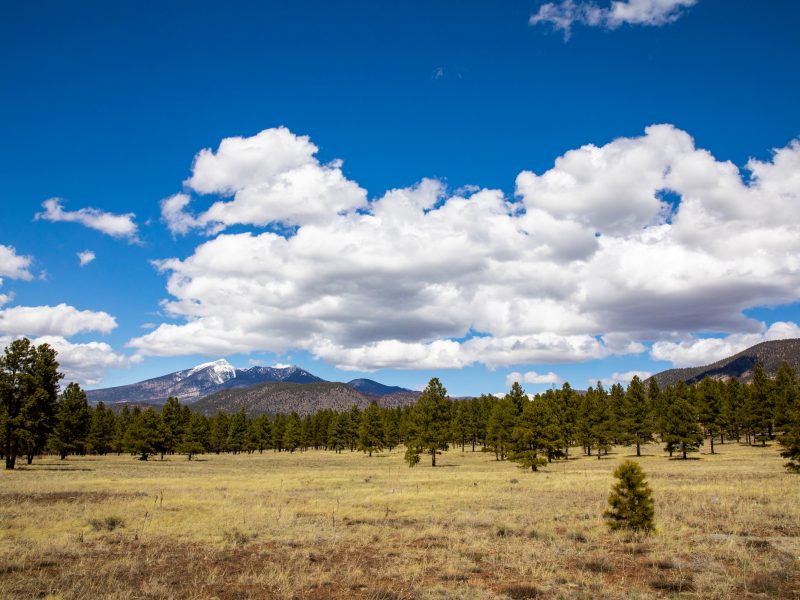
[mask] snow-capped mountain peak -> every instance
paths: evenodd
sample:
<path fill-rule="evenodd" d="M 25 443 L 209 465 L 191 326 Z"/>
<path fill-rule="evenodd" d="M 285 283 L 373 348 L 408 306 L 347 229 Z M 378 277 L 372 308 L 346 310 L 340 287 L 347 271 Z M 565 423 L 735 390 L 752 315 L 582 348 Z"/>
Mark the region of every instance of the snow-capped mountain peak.
<path fill-rule="evenodd" d="M 186 378 L 202 371 L 206 371 L 210 380 L 220 384 L 237 376 L 236 370 L 234 366 L 224 359 L 218 359 L 218 360 L 201 364 L 181 373 Z"/>

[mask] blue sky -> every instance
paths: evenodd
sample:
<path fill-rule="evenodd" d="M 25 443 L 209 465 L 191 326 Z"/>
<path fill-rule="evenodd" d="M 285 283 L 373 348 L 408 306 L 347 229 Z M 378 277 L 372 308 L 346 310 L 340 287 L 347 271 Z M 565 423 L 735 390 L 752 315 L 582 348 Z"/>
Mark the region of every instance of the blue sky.
<path fill-rule="evenodd" d="M 764 339 L 797 335 L 800 250 L 797 215 L 800 118 L 800 40 L 796 34 L 800 5 L 793 1 L 648 0 L 547 3 L 537 2 L 407 2 L 398 6 L 364 2 L 174 2 L 143 8 L 139 2 L 6 3 L 0 30 L 0 186 L 4 208 L 0 231 L 0 339 L 26 335 L 56 344 L 68 375 L 94 387 L 131 382 L 225 355 L 234 365 L 293 363 L 332 380 L 367 376 L 391 384 L 419 387 L 436 374 L 454 395 L 502 391 L 517 372 L 531 392 L 568 379 L 573 385 L 711 360 Z M 183 194 L 167 215 L 161 201 Z M 96 257 L 81 267 L 77 253 L 85 250 Z"/>

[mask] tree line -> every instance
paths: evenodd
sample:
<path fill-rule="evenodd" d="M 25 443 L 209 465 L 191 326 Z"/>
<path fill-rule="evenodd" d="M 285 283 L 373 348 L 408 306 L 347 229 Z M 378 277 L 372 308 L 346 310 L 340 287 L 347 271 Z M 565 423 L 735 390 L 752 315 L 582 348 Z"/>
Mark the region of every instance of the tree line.
<path fill-rule="evenodd" d="M 44 343 L 37 347 L 24 339 L 10 343 L 0 358 L 0 448 L 9 469 L 21 455 L 31 462 L 36 455 L 48 452 L 64 458 L 71 454 L 129 453 L 145 460 L 154 455 L 185 454 L 189 459 L 202 453 L 302 452 L 311 450 L 379 452 L 405 446 L 405 460 L 413 467 L 426 455 L 435 467 L 437 456 L 450 448 L 493 453 L 498 461 L 510 460 L 534 472 L 555 460 L 568 459 L 571 453 L 602 458 L 616 446 L 635 446 L 637 456 L 644 445 L 659 441 L 668 455 L 685 459 L 707 442 L 712 455 L 720 444 L 732 442 L 763 446 L 777 438 L 790 470 L 800 471 L 800 384 L 794 370 L 784 363 L 772 379 L 756 364 L 751 384 L 706 378 L 691 387 L 682 382 L 660 389 L 653 377 L 646 383 L 635 377 L 626 388 L 618 383 L 607 389 L 599 382 L 584 392 L 576 392 L 569 384 L 529 397 L 517 382 L 503 398 L 486 394 L 470 399 L 452 400 L 438 379 L 433 378 L 414 404 L 400 408 L 382 408 L 374 401 L 362 411 L 356 406 L 341 412 L 325 409 L 302 417 L 296 413 L 249 417 L 243 410 L 206 417 L 171 397 L 160 409 L 124 406 L 118 415 L 101 402 L 92 408 L 79 384 L 71 383 L 59 394 L 60 375 L 55 351 Z"/>

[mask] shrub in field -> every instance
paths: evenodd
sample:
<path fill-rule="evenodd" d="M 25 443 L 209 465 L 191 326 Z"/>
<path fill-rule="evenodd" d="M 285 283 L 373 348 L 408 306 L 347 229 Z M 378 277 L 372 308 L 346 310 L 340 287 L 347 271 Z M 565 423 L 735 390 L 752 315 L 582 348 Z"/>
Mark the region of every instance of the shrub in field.
<path fill-rule="evenodd" d="M 652 491 L 645 479 L 645 475 L 637 462 L 628 460 L 624 462 L 615 470 L 614 476 L 619 480 L 613 487 L 608 499 L 610 507 L 603 515 L 611 530 L 627 529 L 640 532 L 647 533 L 654 531 L 654 503 L 652 497 Z"/>

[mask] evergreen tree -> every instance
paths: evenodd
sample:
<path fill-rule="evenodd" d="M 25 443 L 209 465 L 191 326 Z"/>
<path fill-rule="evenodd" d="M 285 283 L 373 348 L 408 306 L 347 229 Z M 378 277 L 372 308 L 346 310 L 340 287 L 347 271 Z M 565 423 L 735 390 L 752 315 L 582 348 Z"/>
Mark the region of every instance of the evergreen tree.
<path fill-rule="evenodd" d="M 26 337 L 14 341 L 5 348 L 0 359 L 0 425 L 4 446 L 3 451 L 6 469 L 14 469 L 17 456 L 24 453 L 31 464 L 34 454 L 42 450 L 53 425 L 59 382 L 63 376 L 58 370 L 56 351 L 46 344 L 35 346 Z"/>
<path fill-rule="evenodd" d="M 254 430 L 254 438 L 257 450 L 261 453 L 272 445 L 272 431 L 270 419 L 265 413 L 255 418 L 252 423 Z"/>
<path fill-rule="evenodd" d="M 800 407 L 794 406 L 786 411 L 785 416 L 785 422 L 783 426 L 784 432 L 778 439 L 782 449 L 781 456 L 790 460 L 784 465 L 790 472 L 800 473 Z"/>
<path fill-rule="evenodd" d="M 454 439 L 461 448 L 464 453 L 466 443 L 472 430 L 470 422 L 471 414 L 470 407 L 468 401 L 460 401 L 453 404 L 453 421 L 452 419 L 453 430 L 452 434 Z"/>
<path fill-rule="evenodd" d="M 630 411 L 629 401 L 624 387 L 619 383 L 612 384 L 612 386 L 606 400 L 607 408 L 600 408 L 610 423 L 609 433 L 613 442 L 626 445 L 634 443 L 634 437 L 628 430 L 629 411 Z M 605 394 L 602 393 L 602 388 L 598 387 L 598 405 L 602 407 Z"/>
<path fill-rule="evenodd" d="M 774 407 L 774 416 L 773 420 L 776 428 L 781 432 L 791 423 L 793 413 L 800 404 L 800 390 L 798 387 L 797 376 L 794 370 L 784 360 L 781 364 L 777 372 L 773 387 Z"/>
<path fill-rule="evenodd" d="M 103 455 L 107 453 L 112 447 L 115 431 L 115 420 L 114 413 L 106 408 L 104 403 L 100 401 L 92 412 L 87 441 L 89 451 L 98 454 Z"/>
<path fill-rule="evenodd" d="M 762 446 L 766 446 L 766 441 L 771 438 L 773 409 L 773 403 L 772 384 L 760 364 L 756 363 L 753 371 L 752 382 L 750 386 L 750 396 L 748 406 L 748 414 L 752 436 L 752 443 L 761 442 Z"/>
<path fill-rule="evenodd" d="M 174 397 L 169 397 L 162 408 L 161 415 L 162 430 L 164 441 L 164 451 L 171 454 L 175 452 L 176 447 L 181 441 L 183 437 L 183 417 L 180 404 L 178 398 Z"/>
<path fill-rule="evenodd" d="M 694 405 L 690 400 L 691 392 L 683 382 L 679 381 L 675 388 L 669 395 L 664 424 L 664 435 L 663 440 L 666 444 L 666 449 L 671 453 L 676 450 L 680 451 L 685 460 L 688 453 L 697 451 L 703 442 L 704 436 L 698 422 L 697 412 Z"/>
<path fill-rule="evenodd" d="M 400 419 L 400 414 L 397 410 L 389 409 L 383 413 L 383 422 L 385 441 L 388 450 L 391 451 L 400 444 L 400 427 L 399 423 Z"/>
<path fill-rule="evenodd" d="M 121 454 L 125 449 L 125 436 L 132 420 L 132 414 L 128 404 L 124 404 L 122 408 L 119 417 L 115 419 L 115 424 L 114 437 L 112 441 L 112 450 L 118 454 Z"/>
<path fill-rule="evenodd" d="M 636 455 L 641 457 L 641 445 L 646 444 L 653 441 L 652 421 L 645 386 L 638 376 L 634 376 L 629 385 L 625 397 L 625 418 L 623 424 L 623 429 L 626 440 L 636 445 Z"/>
<path fill-rule="evenodd" d="M 486 439 L 488 444 L 493 447 L 497 460 L 505 460 L 507 453 L 513 449 L 513 437 L 514 429 L 517 423 L 516 407 L 512 399 L 508 395 L 500 400 L 495 402 L 488 418 Z"/>
<path fill-rule="evenodd" d="M 77 383 L 70 383 L 61 395 L 57 404 L 55 424 L 50 440 L 50 445 L 63 461 L 69 453 L 84 453 L 91 420 L 91 415 L 86 395 Z"/>
<path fill-rule="evenodd" d="M 349 415 L 347 437 L 347 441 L 350 451 L 354 451 L 358 444 L 358 435 L 361 419 L 361 412 L 355 403 L 351 408 Z"/>
<path fill-rule="evenodd" d="M 207 419 L 202 415 L 194 412 L 190 417 L 188 422 L 183 428 L 181 441 L 176 445 L 176 451 L 182 454 L 186 454 L 188 460 L 192 460 L 193 456 L 197 454 L 201 454 L 205 452 L 205 440 L 207 439 L 209 428 Z"/>
<path fill-rule="evenodd" d="M 216 415 L 210 419 L 209 426 L 209 444 L 212 451 L 218 454 L 227 449 L 227 444 L 229 432 L 230 418 L 223 411 L 219 411 Z"/>
<path fill-rule="evenodd" d="M 625 395 L 621 385 L 617 384 L 612 387 L 612 394 L 606 394 L 600 386 L 598 392 L 593 391 L 594 399 L 591 405 L 592 412 L 589 416 L 589 440 L 590 446 L 596 449 L 598 460 L 612 449 L 614 438 L 619 435 L 620 430 L 617 410 L 623 406 Z"/>
<path fill-rule="evenodd" d="M 279 452 L 284 449 L 284 442 L 283 442 L 286 424 L 286 416 L 281 413 L 276 415 L 272 425 L 272 447 Z"/>
<path fill-rule="evenodd" d="M 564 442 L 564 454 L 568 459 L 569 453 L 569 448 L 575 440 L 580 400 L 578 394 L 571 388 L 570 384 L 565 382 L 556 397 L 557 404 L 555 411 L 560 423 L 561 431 L 561 436 Z"/>
<path fill-rule="evenodd" d="M 337 453 L 341 453 L 347 444 L 349 425 L 349 413 L 338 413 L 331 419 L 328 432 L 328 447 Z"/>
<path fill-rule="evenodd" d="M 623 529 L 627 529 L 648 534 L 654 531 L 654 502 L 652 498 L 652 492 L 639 465 L 634 461 L 626 460 L 613 472 L 618 481 L 613 487 L 608 499 L 610 508 L 603 515 L 612 531 Z"/>
<path fill-rule="evenodd" d="M 699 409 L 699 419 L 709 436 L 710 446 L 710 453 L 715 455 L 714 438 L 723 428 L 723 392 L 718 382 L 710 377 L 706 377 L 700 383 L 695 390 L 697 402 Z"/>
<path fill-rule="evenodd" d="M 243 408 L 232 416 L 228 425 L 228 433 L 226 441 L 226 449 L 235 454 L 246 450 L 248 438 L 248 420 Z"/>
<path fill-rule="evenodd" d="M 522 413 L 525 405 L 528 401 L 528 398 L 520 383 L 515 381 L 512 386 L 509 392 L 504 398 L 513 405 L 515 416 L 519 417 Z"/>
<path fill-rule="evenodd" d="M 509 458 L 513 461 L 518 462 L 522 468 L 529 468 L 535 472 L 539 467 L 547 464 L 555 456 L 560 454 L 563 442 L 559 420 L 546 398 L 538 396 L 532 402 L 527 402 L 520 417 L 518 425 L 514 428 L 515 447 Z"/>
<path fill-rule="evenodd" d="M 407 448 L 406 460 L 411 467 L 419 462 L 419 457 L 422 452 L 430 453 L 433 468 L 436 466 L 436 453 L 449 449 L 451 402 L 446 391 L 437 378 L 433 378 L 422 393 L 413 407 L 406 444 Z"/>
<path fill-rule="evenodd" d="M 136 406 L 131 416 L 131 421 L 126 431 L 123 443 L 124 449 L 132 454 L 138 454 L 140 459 L 146 461 L 152 454 L 156 453 L 163 444 L 162 433 L 159 414 L 152 408 L 142 411 Z"/>
<path fill-rule="evenodd" d="M 373 451 L 378 452 L 384 448 L 385 444 L 385 438 L 383 418 L 381 411 L 376 402 L 372 401 L 362 414 L 359 427 L 358 449 L 367 453 L 371 457 Z"/>
<path fill-rule="evenodd" d="M 302 424 L 299 415 L 293 410 L 287 419 L 283 436 L 283 447 L 291 453 L 292 453 L 301 446 L 302 436 Z"/>

